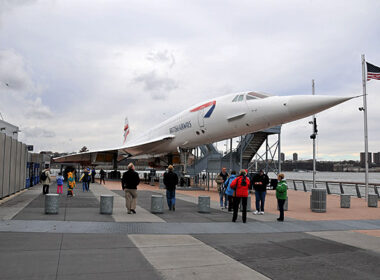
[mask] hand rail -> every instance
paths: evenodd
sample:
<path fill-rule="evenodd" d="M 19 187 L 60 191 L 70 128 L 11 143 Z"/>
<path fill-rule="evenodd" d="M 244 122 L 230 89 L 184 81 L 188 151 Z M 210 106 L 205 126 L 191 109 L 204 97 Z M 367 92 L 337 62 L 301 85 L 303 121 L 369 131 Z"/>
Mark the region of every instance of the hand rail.
<path fill-rule="evenodd" d="M 345 191 L 348 191 L 348 194 L 355 195 L 355 192 L 358 198 L 362 198 L 361 192 L 360 191 L 360 187 L 365 187 L 365 183 L 357 182 L 353 182 L 331 181 L 322 181 L 318 180 L 317 182 L 316 180 L 316 185 L 323 185 L 326 189 L 328 194 L 334 194 L 334 192 L 332 192 L 332 188 L 336 188 L 339 189 L 339 192 L 335 192 L 335 194 L 345 194 Z M 291 180 L 293 184 L 289 184 L 289 186 L 293 185 L 293 190 L 298 190 L 297 185 L 297 183 L 302 184 L 302 188 L 305 192 L 308 191 L 307 186 L 308 185 L 312 185 L 313 181 L 312 180 L 292 179 L 288 179 L 289 183 Z M 369 183 L 369 187 L 374 189 L 375 194 L 376 194 L 380 197 L 378 188 L 380 188 L 380 183 Z M 345 187 L 349 187 L 350 188 L 345 190 Z"/>

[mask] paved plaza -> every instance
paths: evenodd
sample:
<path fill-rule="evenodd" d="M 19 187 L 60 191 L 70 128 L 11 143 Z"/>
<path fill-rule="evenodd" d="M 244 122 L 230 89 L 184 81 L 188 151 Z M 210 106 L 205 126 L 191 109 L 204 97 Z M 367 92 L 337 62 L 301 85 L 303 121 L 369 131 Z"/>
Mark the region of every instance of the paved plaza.
<path fill-rule="evenodd" d="M 307 208 L 309 193 L 289 191 L 289 210 L 285 214 L 286 221 L 282 223 L 277 222 L 276 200 L 273 191 L 268 191 L 265 216 L 249 213 L 247 223 L 243 224 L 240 216 L 236 224 L 231 222 L 232 214 L 218 207 L 218 194 L 214 191 L 177 191 L 176 212 L 169 211 L 166 205 L 163 214 L 151 214 L 150 209 L 150 199 L 153 194 L 164 193 L 159 187 L 141 184 L 139 188 L 137 214 L 127 214 L 124 197 L 119 182 L 107 182 L 107 186 L 92 183 L 89 192 L 83 192 L 79 186 L 75 190 L 75 197 L 60 196 L 60 212 L 56 215 L 44 215 L 44 199 L 41 186 L 37 186 L 0 201 L 0 279 L 212 279 L 380 279 L 380 208 L 366 208 L 365 201 L 352 198 L 351 209 L 340 209 L 337 196 L 329 196 L 327 213 L 313 213 Z M 100 215 L 99 210 L 100 195 L 114 195 L 113 215 Z M 211 199 L 211 213 L 197 213 L 197 199 L 199 195 L 209 195 Z M 52 185 L 49 192 L 54 192 L 56 188 Z"/>

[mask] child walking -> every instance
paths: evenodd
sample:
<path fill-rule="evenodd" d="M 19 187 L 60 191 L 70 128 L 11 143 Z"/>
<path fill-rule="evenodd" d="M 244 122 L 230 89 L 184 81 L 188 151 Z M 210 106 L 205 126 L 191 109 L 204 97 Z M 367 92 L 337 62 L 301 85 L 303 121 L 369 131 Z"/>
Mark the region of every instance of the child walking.
<path fill-rule="evenodd" d="M 63 185 L 64 177 L 63 177 L 61 172 L 60 172 L 57 177 L 56 179 L 57 183 L 57 194 L 62 194 L 63 192 Z"/>
<path fill-rule="evenodd" d="M 74 186 L 75 188 L 75 183 L 74 174 L 71 172 L 69 172 L 68 175 L 68 182 L 67 180 L 68 185 L 68 189 L 67 196 L 72 196 L 70 197 L 74 196 L 73 192 Z"/>

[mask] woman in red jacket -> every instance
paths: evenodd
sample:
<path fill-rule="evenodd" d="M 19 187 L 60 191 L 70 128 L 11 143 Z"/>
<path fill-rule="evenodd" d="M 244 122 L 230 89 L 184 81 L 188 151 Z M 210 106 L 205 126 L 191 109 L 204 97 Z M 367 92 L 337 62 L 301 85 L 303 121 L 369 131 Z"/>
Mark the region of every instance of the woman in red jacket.
<path fill-rule="evenodd" d="M 242 169 L 239 176 L 231 183 L 231 188 L 234 189 L 233 206 L 233 217 L 232 221 L 235 222 L 237 218 L 240 201 L 242 201 L 242 217 L 243 223 L 246 223 L 247 205 L 247 201 L 249 189 L 250 181 L 245 170 L 243 169 Z"/>

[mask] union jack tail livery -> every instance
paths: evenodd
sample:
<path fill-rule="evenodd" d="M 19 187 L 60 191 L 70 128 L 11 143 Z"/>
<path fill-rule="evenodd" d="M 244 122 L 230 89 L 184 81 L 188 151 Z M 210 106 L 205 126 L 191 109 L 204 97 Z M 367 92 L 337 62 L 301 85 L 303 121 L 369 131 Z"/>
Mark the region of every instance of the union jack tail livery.
<path fill-rule="evenodd" d="M 130 132 L 129 124 L 128 119 L 126 116 L 125 120 L 124 129 L 123 140 L 123 144 L 125 143 L 127 139 Z"/>

